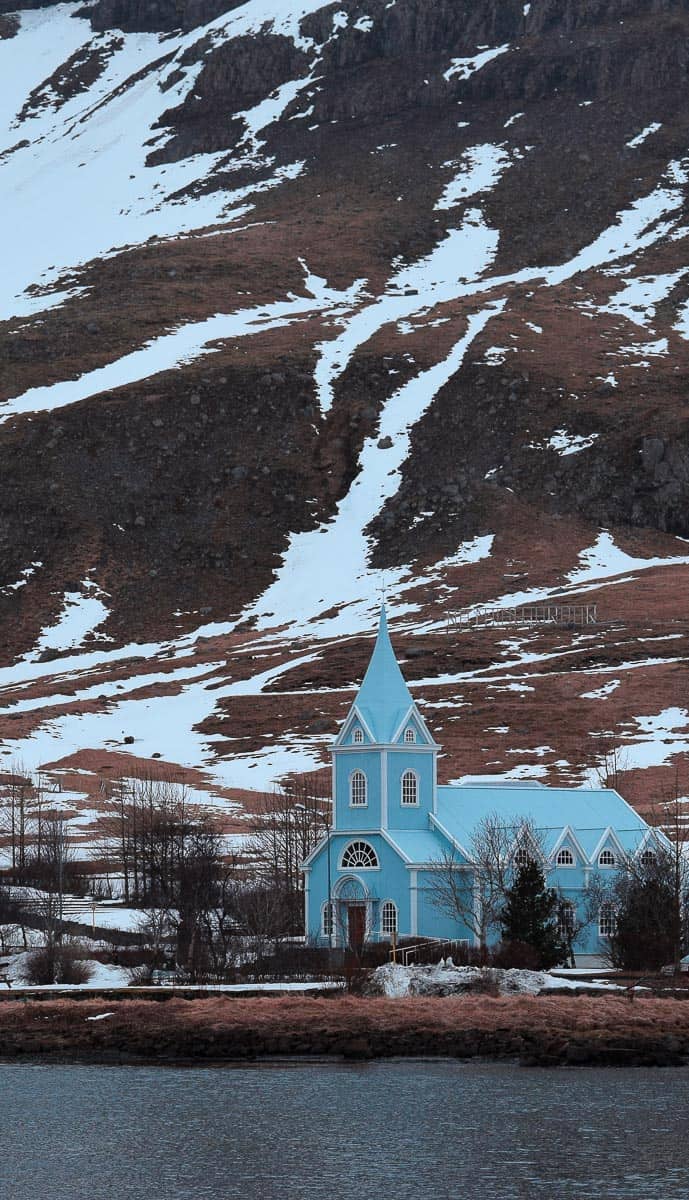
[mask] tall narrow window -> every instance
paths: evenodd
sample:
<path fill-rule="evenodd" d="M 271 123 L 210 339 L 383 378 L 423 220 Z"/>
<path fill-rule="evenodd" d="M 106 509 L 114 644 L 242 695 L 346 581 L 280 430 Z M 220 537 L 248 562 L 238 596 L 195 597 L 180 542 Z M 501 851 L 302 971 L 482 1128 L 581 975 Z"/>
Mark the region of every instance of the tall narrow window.
<path fill-rule="evenodd" d="M 604 938 L 609 938 L 613 936 L 615 932 L 616 926 L 615 912 L 613 906 L 609 903 L 604 903 L 601 907 L 599 913 L 599 935 Z"/>
<path fill-rule="evenodd" d="M 563 901 L 559 907 L 558 916 L 558 931 L 561 937 L 567 940 L 571 939 L 574 932 L 575 924 L 575 909 L 573 903 L 569 901 Z"/>
<path fill-rule="evenodd" d="M 526 845 L 520 845 L 516 850 L 514 856 L 514 863 L 517 868 L 520 868 L 528 865 L 533 860 L 533 856 Z"/>
<path fill-rule="evenodd" d="M 418 804 L 418 780 L 415 772 L 409 770 L 404 772 L 401 783 L 401 802 L 403 806 L 412 806 Z"/>
<path fill-rule="evenodd" d="M 381 916 L 381 933 L 388 936 L 397 932 L 398 925 L 397 916 L 397 908 L 393 901 L 387 901 L 382 905 Z"/>
<path fill-rule="evenodd" d="M 410 744 L 414 744 L 416 741 L 416 736 L 415 731 L 412 727 L 408 727 L 405 731 L 404 738 L 405 743 Z"/>
<path fill-rule="evenodd" d="M 350 780 L 350 803 L 352 807 L 362 807 L 367 805 L 367 780 L 364 771 L 357 770 L 352 773 Z"/>
<path fill-rule="evenodd" d="M 363 743 L 364 739 L 363 731 L 359 728 L 355 728 L 353 735 L 353 742 L 358 744 Z"/>
<path fill-rule="evenodd" d="M 330 901 L 323 904 L 322 909 L 322 935 L 330 938 L 334 931 L 335 926 L 334 915 L 334 902 Z"/>

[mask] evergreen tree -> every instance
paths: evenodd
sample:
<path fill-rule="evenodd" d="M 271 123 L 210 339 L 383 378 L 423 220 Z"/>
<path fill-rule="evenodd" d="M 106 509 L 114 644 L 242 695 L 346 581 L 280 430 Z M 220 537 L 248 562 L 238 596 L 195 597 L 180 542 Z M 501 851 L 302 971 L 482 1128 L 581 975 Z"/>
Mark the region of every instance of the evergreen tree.
<path fill-rule="evenodd" d="M 538 953 L 541 968 L 546 969 L 564 962 L 567 956 L 567 946 L 558 929 L 557 917 L 559 902 L 556 890 L 547 887 L 543 873 L 537 862 L 529 861 L 519 867 L 513 882 L 506 895 L 506 901 L 501 916 L 502 935 L 505 942 L 528 944 Z"/>
<path fill-rule="evenodd" d="M 616 915 L 615 930 L 610 940 L 610 956 L 615 966 L 630 970 L 654 970 L 673 961 L 676 906 L 670 856 L 656 855 L 651 863 L 638 869 L 633 873 L 621 873 L 613 885 L 612 902 Z M 680 944 L 679 954 L 685 948 Z"/>

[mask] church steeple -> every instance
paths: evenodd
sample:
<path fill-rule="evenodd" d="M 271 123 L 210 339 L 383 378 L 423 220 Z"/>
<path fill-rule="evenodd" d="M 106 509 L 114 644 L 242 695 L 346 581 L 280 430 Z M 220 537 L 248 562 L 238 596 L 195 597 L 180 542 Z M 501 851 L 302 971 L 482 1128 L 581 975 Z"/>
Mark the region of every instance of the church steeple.
<path fill-rule="evenodd" d="M 380 614 L 377 637 L 371 658 L 359 691 L 354 703 L 356 708 L 365 722 L 376 743 L 389 743 L 402 720 L 412 707 L 414 703 L 396 659 L 389 635 L 385 608 L 382 604 Z"/>

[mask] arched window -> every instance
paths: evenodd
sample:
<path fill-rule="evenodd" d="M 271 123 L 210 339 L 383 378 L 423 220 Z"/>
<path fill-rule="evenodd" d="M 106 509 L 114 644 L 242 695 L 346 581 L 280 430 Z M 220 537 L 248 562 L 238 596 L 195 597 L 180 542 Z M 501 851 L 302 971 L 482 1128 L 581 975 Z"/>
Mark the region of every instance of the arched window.
<path fill-rule="evenodd" d="M 564 901 L 559 905 L 558 916 L 558 930 L 560 937 L 569 940 L 573 936 L 575 925 L 575 907 L 573 903 L 569 901 Z"/>
<path fill-rule="evenodd" d="M 367 781 L 365 773 L 359 770 L 355 770 L 350 777 L 350 805 L 353 807 L 361 807 L 367 805 Z"/>
<path fill-rule="evenodd" d="M 559 866 L 575 866 L 575 860 L 571 850 L 565 847 L 559 850 L 556 857 L 556 864 Z"/>
<path fill-rule="evenodd" d="M 329 937 L 333 934 L 335 926 L 334 913 L 334 902 L 329 901 L 322 904 L 322 933 L 324 937 Z"/>
<path fill-rule="evenodd" d="M 644 850 L 640 856 L 639 861 L 642 867 L 648 867 L 653 866 L 656 862 L 656 855 L 654 851 L 650 850 Z"/>
<path fill-rule="evenodd" d="M 414 744 L 416 741 L 416 734 L 414 728 L 408 726 L 405 731 L 404 738 L 405 743 L 410 744 Z"/>
<path fill-rule="evenodd" d="M 342 855 L 341 866 L 343 869 L 350 868 L 362 868 L 367 869 L 376 868 L 380 865 L 375 851 L 369 843 L 362 841 L 354 841 L 347 846 Z"/>
<path fill-rule="evenodd" d="M 415 772 L 411 770 L 406 770 L 402 776 L 401 785 L 401 802 L 403 806 L 413 806 L 418 804 L 418 780 Z"/>
<path fill-rule="evenodd" d="M 526 845 L 521 845 L 515 850 L 514 863 L 517 868 L 520 868 L 526 866 L 533 860 L 533 856 L 529 849 Z"/>
<path fill-rule="evenodd" d="M 387 901 L 382 905 L 381 914 L 381 933 L 385 935 L 390 935 L 397 932 L 398 924 L 397 906 L 391 901 Z"/>
<path fill-rule="evenodd" d="M 615 856 L 611 850 L 606 848 L 607 849 L 602 850 L 599 856 L 598 863 L 599 867 L 608 868 L 614 868 L 616 864 Z"/>
<path fill-rule="evenodd" d="M 605 938 L 609 938 L 614 935 L 616 927 L 615 911 L 613 907 L 610 903 L 604 903 L 601 907 L 599 913 L 599 936 Z"/>
<path fill-rule="evenodd" d="M 355 728 L 353 735 L 353 742 L 358 744 L 363 743 L 364 739 L 363 731 L 359 728 Z"/>

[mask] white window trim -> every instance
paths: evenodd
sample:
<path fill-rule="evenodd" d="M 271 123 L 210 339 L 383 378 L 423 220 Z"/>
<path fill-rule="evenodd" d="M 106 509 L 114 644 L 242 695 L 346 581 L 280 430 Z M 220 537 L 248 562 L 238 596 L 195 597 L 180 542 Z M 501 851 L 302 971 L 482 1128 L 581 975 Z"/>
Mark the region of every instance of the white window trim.
<path fill-rule="evenodd" d="M 561 936 L 572 936 L 576 922 L 576 904 L 572 901 L 566 900 L 562 903 L 560 912 L 558 915 L 558 931 Z M 568 921 L 567 923 L 561 921 L 561 917 L 565 911 L 571 913 L 571 925 Z"/>
<path fill-rule="evenodd" d="M 600 938 L 608 939 L 614 935 L 616 926 L 616 914 L 613 908 L 609 905 L 604 904 L 599 911 L 598 922 L 598 934 Z M 606 925 L 610 924 L 611 932 L 604 932 L 602 926 L 605 919 Z"/>
<path fill-rule="evenodd" d="M 338 870 L 355 871 L 376 871 L 380 870 L 380 858 L 373 846 L 362 838 L 354 838 L 343 848 L 338 865 Z M 373 854 L 376 860 L 376 865 L 372 866 L 367 866 L 360 864 L 344 864 L 344 858 L 350 848 L 357 843 L 361 843 L 369 847 Z"/>
<path fill-rule="evenodd" d="M 358 726 L 356 726 L 353 731 L 352 736 L 352 744 L 360 745 L 364 743 L 364 734 L 362 729 Z"/>
<path fill-rule="evenodd" d="M 613 851 L 606 847 L 599 853 L 597 862 L 598 868 L 605 870 L 612 870 L 617 868 L 617 859 Z M 604 854 L 612 854 L 613 862 L 603 862 L 602 858 Z"/>
<path fill-rule="evenodd" d="M 396 935 L 399 931 L 399 910 L 397 905 L 393 900 L 387 899 L 381 904 L 380 917 L 380 932 L 382 936 L 390 936 L 394 932 Z M 395 923 L 394 930 L 384 928 L 384 912 L 387 905 L 392 905 L 395 916 Z"/>
<path fill-rule="evenodd" d="M 569 846 L 559 847 L 556 855 L 554 864 L 556 868 L 563 869 L 570 869 L 574 868 L 578 865 L 575 853 Z M 572 861 L 570 862 L 560 862 L 559 857 L 563 854 L 570 854 Z"/>
<path fill-rule="evenodd" d="M 402 774 L 400 778 L 400 806 L 405 808 L 420 807 L 420 802 L 419 796 L 420 792 L 420 781 L 418 772 L 408 767 Z M 404 800 L 404 780 L 407 775 L 413 775 L 415 782 L 416 799 L 410 802 Z"/>
<path fill-rule="evenodd" d="M 360 768 L 355 768 L 349 775 L 348 779 L 349 797 L 349 807 L 355 809 L 363 809 L 368 807 L 368 779 L 366 773 Z M 353 780 L 356 775 L 361 775 L 364 780 L 364 801 L 353 802 Z"/>
<path fill-rule="evenodd" d="M 332 900 L 327 900 L 321 904 L 321 937 L 332 937 L 335 933 L 335 902 Z M 330 930 L 326 926 L 326 913 L 330 908 Z"/>
<path fill-rule="evenodd" d="M 416 744 L 417 738 L 415 729 L 409 724 L 405 729 L 403 739 L 405 745 L 409 745 Z M 411 736 L 407 735 L 411 734 Z"/>

